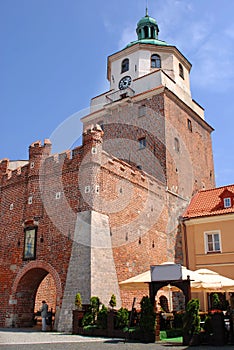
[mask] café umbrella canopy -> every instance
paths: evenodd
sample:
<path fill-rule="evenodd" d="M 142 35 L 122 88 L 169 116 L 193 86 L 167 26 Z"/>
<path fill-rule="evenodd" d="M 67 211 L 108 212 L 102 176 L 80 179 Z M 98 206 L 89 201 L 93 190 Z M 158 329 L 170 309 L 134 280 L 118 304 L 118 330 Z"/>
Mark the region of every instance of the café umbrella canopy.
<path fill-rule="evenodd" d="M 214 292 L 212 291 L 229 292 L 234 291 L 234 280 L 231 279 L 221 275 L 216 272 L 213 271 L 208 269 L 199 269 L 194 272 L 198 273 L 201 277 L 201 281 L 194 281 L 191 285 L 193 291 L 199 291 Z"/>
<path fill-rule="evenodd" d="M 201 269 L 194 271 L 190 270 L 183 266 L 182 267 L 182 279 L 185 280 L 189 277 L 191 281 L 191 292 L 197 292 L 201 291 L 210 292 L 218 291 L 223 292 L 229 292 L 234 291 L 234 280 L 221 275 L 211 270 L 207 269 Z M 124 281 L 120 282 L 120 288 L 123 290 L 138 290 L 145 289 L 151 281 L 151 274 L 150 270 L 136 276 L 130 278 Z M 175 287 L 173 287 L 173 280 L 170 284 L 174 290 L 179 290 Z M 172 263 L 164 263 L 164 265 L 172 265 Z"/>
<path fill-rule="evenodd" d="M 122 290 L 141 290 L 147 288 L 148 283 L 152 282 L 151 281 L 151 271 L 149 270 L 145 272 L 136 276 L 130 278 L 126 280 L 119 283 Z M 182 280 L 187 280 L 189 275 L 189 277 L 191 281 L 191 286 L 194 281 L 202 283 L 201 277 L 199 274 L 194 271 L 190 270 L 183 266 L 181 266 L 182 270 Z M 171 288 L 171 290 L 178 290 L 178 288 L 173 286 L 173 280 L 170 284 Z M 169 266 L 170 265 L 175 265 L 172 263 L 166 263 L 159 265 L 165 265 Z"/>

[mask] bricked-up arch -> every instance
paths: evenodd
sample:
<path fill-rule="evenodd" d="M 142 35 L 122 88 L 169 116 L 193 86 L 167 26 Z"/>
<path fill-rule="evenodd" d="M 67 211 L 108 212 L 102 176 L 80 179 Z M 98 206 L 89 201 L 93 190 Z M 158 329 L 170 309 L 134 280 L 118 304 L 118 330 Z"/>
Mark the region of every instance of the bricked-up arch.
<path fill-rule="evenodd" d="M 56 303 L 59 307 L 62 299 L 62 289 L 60 279 L 58 274 L 54 268 L 47 263 L 40 261 L 34 261 L 28 263 L 18 274 L 13 284 L 11 297 L 10 302 L 13 306 L 13 313 L 11 317 L 11 325 L 18 327 L 25 327 L 33 325 L 33 320 L 34 306 L 36 294 L 39 286 L 43 279 L 49 274 L 53 277 L 56 287 Z M 9 319 L 7 323 L 9 324 Z"/>

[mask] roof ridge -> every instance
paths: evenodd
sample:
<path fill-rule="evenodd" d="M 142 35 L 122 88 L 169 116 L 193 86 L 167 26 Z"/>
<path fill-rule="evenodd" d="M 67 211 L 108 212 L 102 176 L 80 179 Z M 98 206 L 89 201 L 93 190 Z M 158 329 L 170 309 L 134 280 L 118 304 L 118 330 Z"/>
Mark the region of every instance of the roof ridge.
<path fill-rule="evenodd" d="M 234 184 L 228 184 L 230 185 L 225 185 L 218 187 L 216 187 L 208 189 L 202 189 L 197 192 L 198 193 L 200 193 L 205 192 L 218 190 L 223 188 L 234 187 Z"/>

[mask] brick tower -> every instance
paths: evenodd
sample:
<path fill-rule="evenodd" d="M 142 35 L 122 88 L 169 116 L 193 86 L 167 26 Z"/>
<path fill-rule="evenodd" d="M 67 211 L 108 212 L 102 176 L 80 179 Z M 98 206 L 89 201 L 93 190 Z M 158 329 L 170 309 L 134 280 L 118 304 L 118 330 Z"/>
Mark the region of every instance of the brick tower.
<path fill-rule="evenodd" d="M 12 162 L 6 159 L 0 161 L 0 213 L 1 217 L 0 238 L 0 294 L 1 298 L 0 315 L 0 326 L 14 326 L 19 327 L 32 325 L 33 315 L 37 293 L 45 278 L 51 278 L 54 292 L 55 328 L 62 331 L 72 331 L 72 313 L 76 293 L 81 292 L 83 303 L 87 304 L 91 296 L 99 296 L 102 303 L 107 305 L 113 292 L 117 298 L 117 306 L 131 306 L 133 294 L 120 289 L 119 282 L 148 270 L 150 265 L 172 261 L 183 264 L 181 233 L 178 228 L 178 219 L 186 207 L 192 195 L 199 189 L 215 187 L 211 137 L 212 128 L 204 119 L 204 110 L 191 97 L 189 77 L 191 65 L 178 49 L 158 39 L 159 28 L 156 21 L 147 14 L 137 23 L 137 40 L 128 44 L 124 49 L 108 57 L 107 76 L 110 83 L 110 90 L 92 99 L 90 114 L 82 118 L 84 126 L 82 146 L 56 155 L 51 155 L 51 144 L 49 140 L 34 142 L 29 149 L 29 157 L 27 161 Z M 41 295 L 47 300 L 45 287 Z"/>

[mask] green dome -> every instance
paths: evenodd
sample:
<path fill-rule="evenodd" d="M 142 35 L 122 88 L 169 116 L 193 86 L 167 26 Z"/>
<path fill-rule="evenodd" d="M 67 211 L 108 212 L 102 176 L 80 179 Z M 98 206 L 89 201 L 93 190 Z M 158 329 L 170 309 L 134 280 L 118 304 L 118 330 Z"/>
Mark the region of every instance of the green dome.
<path fill-rule="evenodd" d="M 157 25 L 157 23 L 155 19 L 147 15 L 143 17 L 142 17 L 137 24 L 137 27 L 148 25 Z"/>

